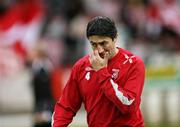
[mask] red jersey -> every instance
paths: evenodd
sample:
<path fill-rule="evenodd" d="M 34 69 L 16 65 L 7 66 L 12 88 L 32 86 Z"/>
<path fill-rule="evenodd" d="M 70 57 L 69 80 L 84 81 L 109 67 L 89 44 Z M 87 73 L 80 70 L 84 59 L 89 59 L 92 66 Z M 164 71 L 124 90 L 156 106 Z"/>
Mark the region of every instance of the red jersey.
<path fill-rule="evenodd" d="M 79 109 L 83 101 L 85 108 L 87 112 L 87 122 L 89 127 L 144 127 L 144 123 L 142 115 L 140 109 L 141 96 L 143 87 L 144 86 L 145 68 L 143 61 L 138 57 L 134 55 L 128 51 L 120 48 L 118 53 L 110 60 L 108 62 L 108 66 L 96 71 L 92 69 L 90 64 L 88 55 L 82 58 L 74 65 L 69 79 L 65 87 L 62 95 L 60 99 L 55 106 L 54 113 L 52 119 L 52 127 L 67 127 L 72 120 L 76 113 Z"/>

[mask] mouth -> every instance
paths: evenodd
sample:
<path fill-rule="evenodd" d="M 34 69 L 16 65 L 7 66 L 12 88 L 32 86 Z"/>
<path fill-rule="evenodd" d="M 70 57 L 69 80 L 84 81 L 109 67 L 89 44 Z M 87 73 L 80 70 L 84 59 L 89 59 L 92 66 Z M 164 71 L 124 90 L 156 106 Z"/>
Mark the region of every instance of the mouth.
<path fill-rule="evenodd" d="M 102 53 L 98 55 L 102 58 L 104 58 L 104 55 L 106 54 Z"/>

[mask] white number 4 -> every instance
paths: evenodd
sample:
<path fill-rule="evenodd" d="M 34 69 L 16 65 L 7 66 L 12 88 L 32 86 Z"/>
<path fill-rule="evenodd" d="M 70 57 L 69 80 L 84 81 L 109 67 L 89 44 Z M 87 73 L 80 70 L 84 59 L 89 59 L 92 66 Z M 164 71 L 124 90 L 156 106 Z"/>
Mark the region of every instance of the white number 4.
<path fill-rule="evenodd" d="M 89 80 L 90 78 L 90 72 L 87 72 L 86 77 L 85 75 L 86 80 Z"/>

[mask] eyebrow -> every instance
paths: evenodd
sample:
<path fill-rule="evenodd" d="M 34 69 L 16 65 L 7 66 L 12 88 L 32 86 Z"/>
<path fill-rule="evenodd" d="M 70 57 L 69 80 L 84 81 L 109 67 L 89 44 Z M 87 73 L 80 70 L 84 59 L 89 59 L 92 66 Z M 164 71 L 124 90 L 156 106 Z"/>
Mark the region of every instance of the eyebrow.
<path fill-rule="evenodd" d="M 90 41 L 91 44 L 99 44 L 109 42 L 107 41 L 103 40 L 105 41 L 96 42 Z"/>

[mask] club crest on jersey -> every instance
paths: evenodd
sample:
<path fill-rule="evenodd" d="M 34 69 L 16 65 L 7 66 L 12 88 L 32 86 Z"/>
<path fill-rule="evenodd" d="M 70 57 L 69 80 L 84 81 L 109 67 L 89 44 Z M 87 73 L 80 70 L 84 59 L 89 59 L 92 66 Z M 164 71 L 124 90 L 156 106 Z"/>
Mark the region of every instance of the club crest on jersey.
<path fill-rule="evenodd" d="M 119 73 L 119 69 L 112 69 L 112 79 L 116 79 L 118 77 Z"/>

